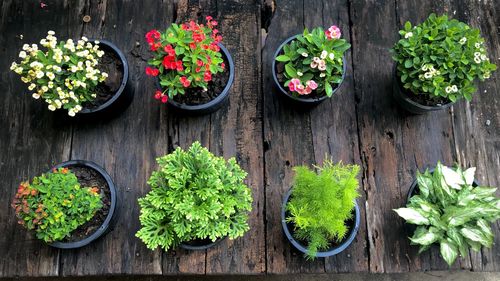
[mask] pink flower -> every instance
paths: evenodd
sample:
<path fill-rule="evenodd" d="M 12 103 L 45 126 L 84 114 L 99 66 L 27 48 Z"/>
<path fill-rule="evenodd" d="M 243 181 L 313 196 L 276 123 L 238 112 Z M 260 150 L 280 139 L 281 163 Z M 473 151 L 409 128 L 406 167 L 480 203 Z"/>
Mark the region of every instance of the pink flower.
<path fill-rule="evenodd" d="M 298 84 L 300 85 L 296 86 L 296 90 L 300 95 L 303 94 L 304 94 L 305 88 L 302 84 Z"/>
<path fill-rule="evenodd" d="M 339 28 L 336 26 L 334 25 L 327 29 L 326 31 L 325 29 L 325 34 L 328 39 L 339 39 L 341 36 L 341 32 Z"/>
<path fill-rule="evenodd" d="M 297 91 L 297 88 L 300 84 L 301 86 L 301 81 L 299 79 L 295 78 L 291 79 L 291 80 L 288 85 L 289 89 L 291 92 L 296 91 Z"/>
<path fill-rule="evenodd" d="M 308 86 L 307 86 L 304 91 L 303 94 L 303 95 L 307 95 L 311 93 L 312 91 L 312 89 Z"/>
<path fill-rule="evenodd" d="M 312 80 L 310 80 L 306 82 L 307 87 L 311 89 L 311 90 L 315 90 L 318 86 L 316 82 Z"/>
<path fill-rule="evenodd" d="M 316 68 L 318 65 L 318 63 L 314 61 L 313 60 L 310 64 L 311 69 L 312 68 Z"/>

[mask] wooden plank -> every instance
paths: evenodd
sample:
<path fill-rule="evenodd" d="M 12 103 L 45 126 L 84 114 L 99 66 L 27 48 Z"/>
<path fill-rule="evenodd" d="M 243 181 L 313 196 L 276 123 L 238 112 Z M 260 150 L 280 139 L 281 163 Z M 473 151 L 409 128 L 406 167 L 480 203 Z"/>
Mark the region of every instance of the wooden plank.
<path fill-rule="evenodd" d="M 244 170 L 248 172 L 246 183 L 252 188 L 253 200 L 253 209 L 249 216 L 249 222 L 250 230 L 242 237 L 235 240 L 227 239 L 222 243 L 207 251 L 206 274 L 249 274 L 265 272 L 264 200 L 262 114 L 262 104 L 260 84 L 261 59 L 260 54 L 260 10 L 253 0 L 239 1 L 237 6 L 233 3 L 219 0 L 216 4 L 217 10 L 216 17 L 219 22 L 218 28 L 224 37 L 223 42 L 230 52 L 233 58 L 235 66 L 235 79 L 230 92 L 228 105 L 211 115 L 211 135 L 210 150 L 217 155 L 227 158 L 234 157 Z"/>
<path fill-rule="evenodd" d="M 419 266 L 409 256 L 410 248 L 402 220 L 391 210 L 405 204 L 406 192 L 409 183 L 408 179 L 414 171 L 414 155 L 406 156 L 410 147 L 405 145 L 405 138 L 409 137 L 409 142 L 420 135 L 403 135 L 405 116 L 396 106 L 391 98 L 393 78 L 393 63 L 388 50 L 398 38 L 398 32 L 396 9 L 395 3 L 374 1 L 364 2 L 355 0 L 351 5 L 351 10 L 354 74 L 356 91 L 359 101 L 357 108 L 358 114 L 358 124 L 362 158 L 364 169 L 363 183 L 366 194 L 366 207 L 369 249 L 370 271 L 375 272 L 398 272 L 410 270 L 412 266 Z M 416 117 L 422 122 L 431 117 Z M 424 150 L 421 154 L 426 155 Z"/>
<path fill-rule="evenodd" d="M 20 1 L 3 1 L 0 5 L 0 44 L 3 50 L 3 58 L 0 62 L 1 70 L 0 86 L 4 91 L 3 101 L 0 106 L 0 127 L 4 131 L 0 136 L 0 176 L 5 184 L 0 190 L 0 224 L 4 229 L 0 238 L 0 251 L 3 257 L 0 261 L 0 277 L 15 276 L 57 276 L 59 271 L 59 250 L 50 247 L 38 240 L 18 224 L 10 204 L 19 183 L 47 171 L 53 164 L 69 159 L 71 136 L 71 125 L 63 121 L 55 114 L 47 110 L 46 105 L 41 101 L 35 101 L 28 93 L 25 84 L 20 81 L 19 76 L 9 70 L 11 62 L 18 59 L 17 55 L 24 43 L 37 43 L 46 36 L 48 30 L 54 30 L 59 38 L 67 37 L 70 33 L 81 30 L 78 25 L 69 24 L 69 20 L 80 8 L 77 4 L 70 7 L 61 1 L 46 1 L 47 7 L 41 8 L 39 3 Z"/>
<path fill-rule="evenodd" d="M 500 102 L 497 96 L 500 89 L 500 72 L 497 70 L 488 81 L 478 83 L 478 90 L 471 103 L 464 103 L 460 106 L 455 106 L 453 110 L 453 129 L 457 159 L 461 166 L 473 166 L 477 167 L 476 177 L 481 184 L 500 188 L 500 179 L 497 172 L 500 168 L 500 114 Z M 449 11 L 458 19 L 466 22 L 473 27 L 481 29 L 481 36 L 485 39 L 485 45 L 488 51 L 490 60 L 498 66 L 500 65 L 500 40 L 497 27 L 500 26 L 500 16 L 497 3 L 493 1 L 468 1 L 456 0 L 454 4 L 453 11 Z M 471 251 L 472 267 L 473 271 L 500 271 L 500 221 L 492 225 L 495 236 L 495 243 L 491 249 L 482 249 L 481 254 Z"/>
<path fill-rule="evenodd" d="M 298 165 L 305 164 L 309 165 L 315 162 L 313 142 L 313 135 L 311 127 L 311 113 L 307 111 L 301 111 L 285 103 L 282 99 L 278 98 L 273 79 L 271 67 L 274 53 L 278 46 L 289 37 L 302 32 L 305 24 L 304 1 L 276 1 L 274 17 L 270 21 L 262 51 L 262 78 L 264 121 L 265 197 L 266 207 L 266 237 L 267 273 L 289 273 L 306 272 L 323 273 L 325 269 L 325 262 L 323 258 L 312 261 L 306 261 L 301 253 L 295 250 L 283 234 L 281 223 L 281 215 L 282 197 L 290 187 L 293 174 L 292 167 Z"/>
<path fill-rule="evenodd" d="M 313 139 L 315 162 L 322 163 L 326 154 L 331 155 L 335 161 L 361 165 L 359 153 L 355 95 L 352 64 L 351 50 L 346 53 L 347 70 L 346 77 L 341 87 L 332 98 L 324 102 L 311 111 L 311 128 Z M 368 255 L 366 235 L 365 206 L 364 193 L 361 184 L 361 172 L 359 173 L 361 198 L 357 199 L 361 213 L 361 221 L 356 239 L 345 251 L 337 255 L 325 259 L 325 266 L 326 272 L 352 272 L 369 271 Z M 326 28 L 336 24 L 341 29 L 343 38 L 350 42 L 349 9 L 349 3 L 345 0 L 338 0 L 334 1 L 325 0 L 321 1 L 311 1 L 306 5 L 305 14 L 305 26 L 309 28 L 320 26 Z M 306 15 L 319 15 L 314 17 Z"/>
<path fill-rule="evenodd" d="M 105 38 L 115 43 L 126 55 L 130 68 L 130 77 L 135 95 L 134 101 L 126 111 L 112 120 L 104 120 L 75 126 L 72 147 L 72 158 L 92 160 L 104 167 L 112 177 L 117 187 L 119 200 L 118 210 L 118 220 L 112 232 L 89 246 L 79 250 L 64 252 L 61 259 L 62 275 L 144 274 L 161 274 L 161 251 L 150 251 L 135 235 L 140 226 L 138 219 L 139 211 L 137 198 L 149 191 L 146 181 L 156 166 L 155 158 L 167 152 L 167 125 L 162 109 L 152 97 L 155 88 L 153 79 L 147 79 L 144 70 L 148 56 L 148 47 L 144 40 L 144 34 L 155 26 L 171 21 L 173 14 L 171 3 L 162 3 L 158 1 L 130 1 L 118 3 L 114 1 L 90 1 L 86 7 L 85 14 L 91 15 L 91 22 L 85 25 L 84 34 L 89 37 Z M 80 16 L 74 20 L 81 20 Z"/>

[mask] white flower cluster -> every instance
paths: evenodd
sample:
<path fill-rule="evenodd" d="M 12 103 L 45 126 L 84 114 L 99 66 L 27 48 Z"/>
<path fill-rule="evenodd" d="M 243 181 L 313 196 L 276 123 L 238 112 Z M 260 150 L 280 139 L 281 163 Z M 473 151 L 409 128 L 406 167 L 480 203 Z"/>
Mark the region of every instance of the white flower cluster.
<path fill-rule="evenodd" d="M 99 42 L 95 40 L 95 45 L 89 42 L 87 38 L 83 37 L 75 43 L 72 39 L 68 39 L 63 45 L 59 44 L 53 31 L 48 31 L 48 35 L 40 41 L 40 45 L 46 48 L 46 52 L 39 50 L 36 44 L 29 45 L 25 44 L 19 56 L 22 60 L 20 64 L 13 62 L 10 69 L 21 76 L 21 80 L 25 83 L 29 84 L 28 89 L 35 92 L 31 96 L 37 100 L 41 97 L 47 102 L 49 110 L 53 111 L 57 109 L 64 108 L 68 109 L 68 115 L 73 116 L 83 109 L 80 103 L 95 98 L 96 94 L 92 92 L 92 88 L 107 78 L 108 74 L 97 69 L 98 63 L 98 59 L 104 55 L 104 51 L 99 49 Z"/>
<path fill-rule="evenodd" d="M 449 94 L 450 93 L 457 93 L 458 91 L 458 87 L 455 85 L 450 85 L 452 86 L 448 86 L 445 88 L 445 92 Z"/>
<path fill-rule="evenodd" d="M 433 65 L 431 64 L 424 64 L 421 68 L 422 71 L 426 73 L 422 74 L 420 74 L 419 77 L 420 80 L 429 79 L 430 79 L 437 75 L 440 75 L 440 71 L 435 69 Z"/>

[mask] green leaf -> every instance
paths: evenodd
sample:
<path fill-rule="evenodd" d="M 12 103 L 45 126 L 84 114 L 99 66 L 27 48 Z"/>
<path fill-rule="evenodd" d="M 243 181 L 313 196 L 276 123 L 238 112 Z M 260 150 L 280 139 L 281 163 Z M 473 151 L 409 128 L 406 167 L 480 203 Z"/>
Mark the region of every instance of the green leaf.
<path fill-rule="evenodd" d="M 467 226 L 460 229 L 460 233 L 466 238 L 472 241 L 477 242 L 487 247 L 491 247 L 491 246 L 493 242 L 492 237 L 490 237 L 485 233 L 481 231 L 481 230 L 471 226 Z"/>
<path fill-rule="evenodd" d="M 458 255 L 458 251 L 456 245 L 455 245 L 451 242 L 447 240 L 443 239 L 440 243 L 440 251 L 441 255 L 450 267 L 453 264 L 456 259 Z"/>
<path fill-rule="evenodd" d="M 276 60 L 281 62 L 285 62 L 290 61 L 290 58 L 286 55 L 278 55 L 280 56 L 276 57 Z"/>
<path fill-rule="evenodd" d="M 328 97 L 331 97 L 333 93 L 333 89 L 331 85 L 331 84 L 326 82 L 325 85 L 325 91 Z"/>
<path fill-rule="evenodd" d="M 411 68 L 413 65 L 413 61 L 409 59 L 407 60 L 406 60 L 404 64 L 405 68 Z"/>
<path fill-rule="evenodd" d="M 395 212 L 409 223 L 419 225 L 427 225 L 429 224 L 429 220 L 425 217 L 418 211 L 414 209 L 410 208 L 401 208 L 397 209 L 394 209 Z"/>
<path fill-rule="evenodd" d="M 410 31 L 411 29 L 411 24 L 408 20 L 406 23 L 405 21 L 404 29 L 405 27 L 405 31 Z"/>
<path fill-rule="evenodd" d="M 298 76 L 297 73 L 297 72 L 293 66 L 290 65 L 292 64 L 286 64 L 285 67 L 285 71 L 289 78 L 293 78 Z"/>
<path fill-rule="evenodd" d="M 418 227 L 420 231 L 416 231 L 414 235 L 410 239 L 413 243 L 421 245 L 430 245 L 439 240 L 442 238 L 442 232 L 433 227 L 429 228 L 428 230 L 424 227 Z"/>

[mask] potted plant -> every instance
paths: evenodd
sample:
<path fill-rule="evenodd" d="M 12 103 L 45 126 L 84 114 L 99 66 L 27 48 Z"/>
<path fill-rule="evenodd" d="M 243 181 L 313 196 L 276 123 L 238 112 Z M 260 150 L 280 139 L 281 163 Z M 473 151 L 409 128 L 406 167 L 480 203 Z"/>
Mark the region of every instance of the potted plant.
<path fill-rule="evenodd" d="M 332 159 L 326 159 L 321 167 L 315 165 L 315 171 L 306 166 L 294 167 L 295 174 L 292 187 L 284 197 L 281 215 L 283 229 L 287 238 L 295 248 L 304 253 L 308 259 L 332 256 L 341 252 L 352 243 L 358 231 L 360 220 L 360 211 L 355 199 L 359 196 L 357 189 L 359 184 L 357 178 L 360 166 L 354 165 L 333 164 Z"/>
<path fill-rule="evenodd" d="M 57 165 L 49 172 L 33 178 L 31 183 L 27 181 L 20 184 L 12 204 L 18 218 L 18 223 L 35 233 L 36 237 L 54 247 L 66 249 L 83 247 L 106 233 L 109 229 L 116 207 L 116 192 L 115 187 L 110 177 L 103 168 L 92 162 L 80 160 L 73 160 Z"/>
<path fill-rule="evenodd" d="M 405 219 L 408 224 L 417 225 L 411 238 L 411 244 L 420 245 L 419 254 L 428 249 L 434 244 L 439 244 L 441 256 L 451 266 L 459 254 L 463 257 L 467 255 L 469 248 L 475 251 L 480 251 L 481 246 L 490 247 L 493 243 L 494 237 L 490 224 L 500 218 L 500 199 L 495 197 L 496 188 L 480 186 L 474 181 L 475 168 L 470 168 L 464 171 L 459 168 L 449 168 L 438 162 L 436 168 L 432 171 L 427 170 L 423 173 L 417 172 L 416 179 L 411 186 L 409 193 L 406 207 L 395 209 L 398 215 Z"/>
<path fill-rule="evenodd" d="M 43 99 L 48 105 L 48 110 L 66 109 L 69 116 L 92 116 L 113 113 L 128 106 L 133 97 L 133 92 L 128 89 L 128 63 L 123 53 L 113 44 L 104 40 L 89 40 L 85 36 L 75 42 L 71 39 L 57 42 L 54 31 L 48 31 L 48 36 L 40 41 L 41 49 L 35 44 L 29 45 L 25 43 L 19 55 L 21 63 L 12 62 L 11 70 L 20 75 L 23 82 L 29 84 L 28 89 L 32 93 L 32 97 L 36 99 Z"/>
<path fill-rule="evenodd" d="M 478 79 L 482 81 L 489 78 L 492 71 L 496 70 L 496 65 L 490 63 L 483 39 L 478 29 L 472 28 L 466 24 L 455 19 L 449 20 L 446 15 L 438 17 L 432 13 L 423 23 L 412 27 L 411 22 L 405 22 L 404 29 L 399 32 L 402 37 L 391 50 L 393 58 L 396 62 L 396 81 L 393 93 L 396 101 L 405 109 L 410 112 L 420 114 L 446 108 L 462 98 L 470 101 L 476 90 L 474 81 Z"/>
<path fill-rule="evenodd" d="M 148 182 L 152 190 L 144 197 L 139 199 L 141 229 L 135 234 L 152 250 L 161 247 L 166 251 L 177 246 L 191 250 L 203 250 L 214 245 L 227 236 L 232 239 L 242 236 L 249 228 L 247 221 L 252 202 L 251 190 L 242 182 L 247 174 L 239 166 L 233 157 L 227 161 L 223 158 L 215 156 L 196 141 L 186 152 L 179 147 L 172 153 L 156 159 L 160 168 L 153 172 Z"/>
<path fill-rule="evenodd" d="M 234 79 L 234 64 L 228 51 L 221 43 L 222 37 L 216 27 L 218 23 L 210 16 L 206 16 L 206 24 L 199 24 L 192 21 L 179 25 L 174 23 L 163 33 L 156 30 L 148 31 L 146 38 L 154 57 L 148 61 L 149 65 L 146 69 L 146 74 L 157 78 L 157 88 L 154 98 L 164 103 L 168 103 L 171 107 L 181 112 L 193 114 L 205 114 L 215 111 L 221 107 L 229 96 L 229 91 Z"/>
<path fill-rule="evenodd" d="M 346 70 L 345 51 L 349 49 L 351 45 L 341 38 L 341 30 L 336 26 L 332 26 L 326 30 L 318 27 L 309 32 L 306 28 L 302 34 L 290 37 L 281 44 L 275 53 L 272 65 L 273 78 L 281 94 L 289 100 L 295 103 L 302 104 L 317 104 L 332 96 L 340 86 L 344 79 Z"/>

